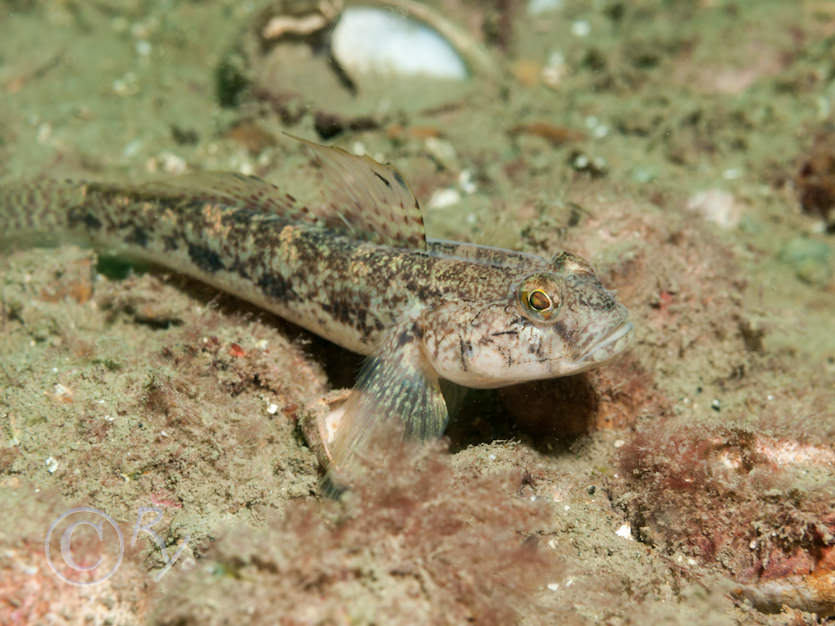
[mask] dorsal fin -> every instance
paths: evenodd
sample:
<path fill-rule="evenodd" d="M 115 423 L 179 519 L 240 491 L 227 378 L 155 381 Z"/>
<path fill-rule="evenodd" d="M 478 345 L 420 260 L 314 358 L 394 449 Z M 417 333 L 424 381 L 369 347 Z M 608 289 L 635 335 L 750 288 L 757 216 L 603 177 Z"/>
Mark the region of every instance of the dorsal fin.
<path fill-rule="evenodd" d="M 88 192 L 129 198 L 134 201 L 166 202 L 168 206 L 175 207 L 179 204 L 213 203 L 281 216 L 290 221 L 303 221 L 324 226 L 321 219 L 311 214 L 307 208 L 292 195 L 282 192 L 278 187 L 260 178 L 236 173 L 207 171 L 186 174 L 168 179 L 126 184 L 117 182 L 86 182 L 85 186 Z"/>
<path fill-rule="evenodd" d="M 226 172 L 198 172 L 169 179 L 129 185 L 101 183 L 90 183 L 90 187 L 100 191 L 148 199 L 171 198 L 193 201 L 223 202 L 246 209 L 279 215 L 288 219 L 328 228 L 354 238 L 381 244 L 425 250 L 427 246 L 421 210 L 417 201 L 407 184 L 395 169 L 367 157 L 355 156 L 341 149 L 317 144 L 288 135 L 308 147 L 322 166 L 325 200 L 322 204 L 305 203 L 273 184 L 258 177 Z"/>
<path fill-rule="evenodd" d="M 258 177 L 236 173 L 211 171 L 186 174 L 166 180 L 153 181 L 136 185 L 136 191 L 143 194 L 166 196 L 185 196 L 216 201 L 227 201 L 232 205 L 253 210 L 274 213 L 293 219 L 304 219 L 305 215 L 301 204 L 292 195 L 285 193 L 275 185 Z"/>
<path fill-rule="evenodd" d="M 312 212 L 322 219 L 331 228 L 342 230 L 356 238 L 387 245 L 426 250 L 426 240 L 422 212 L 413 193 L 401 175 L 392 167 L 378 162 L 366 156 L 356 156 L 336 147 L 320 145 L 291 135 L 287 135 L 308 147 L 322 167 L 325 186 L 323 190 L 325 202 L 321 207 L 311 207 Z"/>

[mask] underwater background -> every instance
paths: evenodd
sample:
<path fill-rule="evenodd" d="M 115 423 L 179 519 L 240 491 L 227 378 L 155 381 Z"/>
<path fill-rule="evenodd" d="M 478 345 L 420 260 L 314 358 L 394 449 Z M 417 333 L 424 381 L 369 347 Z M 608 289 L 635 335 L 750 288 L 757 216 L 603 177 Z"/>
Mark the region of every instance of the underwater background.
<path fill-rule="evenodd" d="M 445 439 L 368 470 L 368 479 L 340 503 L 319 496 L 320 464 L 301 427 L 317 401 L 351 386 L 361 359 L 267 313 L 181 276 L 68 244 L 39 249 L 4 241 L 0 258 L 0 624 L 816 624 L 835 616 L 835 4 L 829 1 L 571 0 L 304 1 L 132 0 L 0 0 L 0 183 L 56 178 L 133 182 L 209 169 L 254 174 L 286 187 L 311 185 L 309 161 L 283 133 L 336 145 L 396 165 L 422 203 L 428 235 L 550 255 L 567 249 L 588 259 L 631 312 L 637 338 L 625 357 L 587 374 L 466 395 Z M 60 541 L 76 515 L 72 560 Z"/>

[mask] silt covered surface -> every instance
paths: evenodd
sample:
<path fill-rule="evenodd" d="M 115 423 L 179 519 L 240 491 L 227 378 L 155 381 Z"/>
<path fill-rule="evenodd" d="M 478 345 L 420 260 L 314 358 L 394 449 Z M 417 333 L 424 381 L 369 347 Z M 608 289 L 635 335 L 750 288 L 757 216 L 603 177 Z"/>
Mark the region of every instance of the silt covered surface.
<path fill-rule="evenodd" d="M 500 78 L 481 70 L 462 86 L 400 78 L 350 92 L 306 43 L 270 47 L 253 40 L 260 8 L 239 2 L 4 2 L 0 11 L 0 181 L 60 177 L 133 181 L 191 170 L 232 170 L 303 188 L 311 163 L 281 131 L 365 151 L 398 167 L 423 203 L 429 234 L 549 255 L 564 248 L 589 258 L 632 313 L 637 341 L 621 360 L 584 375 L 464 397 L 442 446 L 401 451 L 368 467 L 368 479 L 341 504 L 318 496 L 321 470 L 301 426 L 317 400 L 351 384 L 361 360 L 244 303 L 155 267 L 134 267 L 82 248 L 16 249 L 5 242 L 0 262 L 0 511 L 0 613 L 3 623 L 452 623 L 773 624 L 814 623 L 833 611 L 835 556 L 835 281 L 832 226 L 835 185 L 833 126 L 835 14 L 828 2 L 562 3 L 535 14 L 523 3 L 443 2 L 442 12 L 501 61 Z M 105 512 L 124 533 L 124 556 L 114 575 L 97 585 L 72 586 L 54 575 L 43 549 L 51 524 L 74 506 Z M 108 545 L 86 530 L 90 559 Z"/>

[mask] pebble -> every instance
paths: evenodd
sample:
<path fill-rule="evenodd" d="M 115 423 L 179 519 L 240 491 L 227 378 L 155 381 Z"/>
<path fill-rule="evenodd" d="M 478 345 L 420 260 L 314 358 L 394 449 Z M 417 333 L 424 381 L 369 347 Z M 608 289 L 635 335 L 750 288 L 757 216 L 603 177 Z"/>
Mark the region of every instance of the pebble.
<path fill-rule="evenodd" d="M 831 271 L 829 264 L 831 253 L 830 247 L 826 243 L 805 237 L 797 237 L 786 244 L 780 252 L 779 256 L 782 261 L 793 268 L 797 278 L 806 283 L 814 285 L 825 286 L 831 279 Z"/>

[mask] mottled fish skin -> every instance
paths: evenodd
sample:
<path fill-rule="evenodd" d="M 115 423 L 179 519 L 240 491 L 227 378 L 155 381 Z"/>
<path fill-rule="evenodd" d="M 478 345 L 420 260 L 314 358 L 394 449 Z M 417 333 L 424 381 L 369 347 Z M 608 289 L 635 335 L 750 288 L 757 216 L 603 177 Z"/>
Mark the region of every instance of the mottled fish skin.
<path fill-rule="evenodd" d="M 559 253 L 550 260 L 533 255 L 472 244 L 426 239 L 418 204 L 400 175 L 385 165 L 312 143 L 315 156 L 326 164 L 338 195 L 320 206 L 304 205 L 290 194 L 261 179 L 233 174 L 198 174 L 142 185 L 56 181 L 0 186 L 0 236 L 16 242 L 77 241 L 117 255 L 147 261 L 186 274 L 253 303 L 354 352 L 370 356 L 331 450 L 334 464 L 345 467 L 376 424 L 398 417 L 408 434 L 424 438 L 442 435 L 448 417 L 437 380 L 442 377 L 465 386 L 487 388 L 576 373 L 609 361 L 623 351 L 633 336 L 626 309 L 602 286 L 588 263 L 569 253 Z"/>

